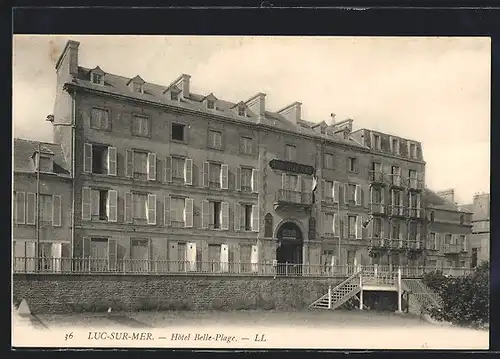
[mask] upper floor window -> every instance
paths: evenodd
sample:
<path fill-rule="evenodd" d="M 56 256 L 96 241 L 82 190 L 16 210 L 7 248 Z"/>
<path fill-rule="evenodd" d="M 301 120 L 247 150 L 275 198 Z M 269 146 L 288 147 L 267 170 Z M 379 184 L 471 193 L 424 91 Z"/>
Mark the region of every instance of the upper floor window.
<path fill-rule="evenodd" d="M 219 187 L 221 186 L 221 168 L 222 170 L 221 164 L 211 162 L 210 164 L 209 162 L 209 184 L 210 186 Z"/>
<path fill-rule="evenodd" d="M 185 125 L 176 123 L 172 123 L 171 139 L 177 141 L 181 141 L 183 142 L 185 138 Z"/>
<path fill-rule="evenodd" d="M 150 122 L 148 117 L 143 116 L 135 115 L 133 119 L 133 124 L 132 131 L 133 135 L 146 137 L 150 136 Z"/>
<path fill-rule="evenodd" d="M 372 202 L 374 204 L 381 204 L 383 203 L 382 198 L 382 189 L 379 187 L 373 187 L 371 188 Z"/>
<path fill-rule="evenodd" d="M 434 218 L 435 216 L 434 211 L 430 211 L 429 214 L 429 220 L 430 222 L 434 222 L 435 218 Z"/>
<path fill-rule="evenodd" d="M 103 75 L 101 74 L 96 73 L 92 73 L 91 78 L 91 82 L 95 84 L 103 84 Z"/>
<path fill-rule="evenodd" d="M 296 147 L 292 145 L 285 145 L 285 160 L 290 161 L 295 161 L 296 159 Z"/>
<path fill-rule="evenodd" d="M 324 156 L 324 168 L 327 169 L 333 169 L 334 167 L 334 158 L 333 154 L 325 153 Z"/>
<path fill-rule="evenodd" d="M 417 157 L 417 145 L 414 143 L 410 143 L 409 148 L 409 157 L 412 158 L 416 159 Z"/>
<path fill-rule="evenodd" d="M 105 146 L 107 145 L 84 143 L 84 156 L 83 171 L 87 173 L 106 174 L 115 176 L 117 173 L 117 151 L 115 147 Z"/>
<path fill-rule="evenodd" d="M 184 174 L 185 168 L 185 159 L 180 157 L 172 157 L 172 178 L 176 179 L 180 179 L 184 180 L 185 178 L 185 172 Z"/>
<path fill-rule="evenodd" d="M 148 173 L 148 154 L 149 153 L 145 152 L 134 151 L 133 156 L 133 166 L 134 178 L 142 179 L 146 178 L 146 177 Z"/>
<path fill-rule="evenodd" d="M 382 236 L 382 219 L 378 217 L 376 217 L 372 219 L 373 223 L 372 232 L 373 237 L 377 238 L 381 238 Z"/>
<path fill-rule="evenodd" d="M 431 231 L 428 238 L 427 249 L 433 250 L 437 250 L 437 242 L 436 233 L 432 232 Z"/>
<path fill-rule="evenodd" d="M 357 198 L 357 191 L 358 185 L 354 184 L 346 184 L 345 186 L 346 194 L 346 198 L 347 202 L 356 202 Z"/>
<path fill-rule="evenodd" d="M 240 142 L 241 152 L 244 154 L 252 154 L 253 150 L 252 141 L 253 143 L 252 138 L 243 136 L 242 138 L 241 136 L 241 144 Z"/>
<path fill-rule="evenodd" d="M 177 92 L 171 92 L 170 95 L 172 101 L 178 101 L 179 99 L 179 93 Z"/>
<path fill-rule="evenodd" d="M 52 195 L 39 194 L 40 200 L 40 221 L 43 222 L 48 222 L 52 221 L 52 199 L 53 199 Z"/>
<path fill-rule="evenodd" d="M 211 100 L 207 100 L 207 108 L 210 109 L 215 109 L 215 101 Z"/>
<path fill-rule="evenodd" d="M 133 87 L 133 92 L 142 93 L 143 93 L 143 84 L 137 82 L 133 82 L 132 89 Z"/>
<path fill-rule="evenodd" d="M 172 227 L 184 227 L 185 225 L 185 218 L 184 220 L 185 212 L 185 200 L 186 199 L 182 198 L 171 197 L 170 200 L 170 223 Z"/>
<path fill-rule="evenodd" d="M 357 159 L 353 157 L 349 157 L 351 158 L 348 158 L 348 170 L 351 172 L 357 172 Z"/>
<path fill-rule="evenodd" d="M 209 148 L 216 149 L 222 149 L 222 133 L 221 131 L 209 130 L 208 136 L 209 144 Z"/>
<path fill-rule="evenodd" d="M 101 130 L 109 130 L 110 126 L 109 119 L 109 113 L 107 110 L 98 108 L 93 108 L 91 114 L 91 122 L 90 124 L 91 128 Z"/>
<path fill-rule="evenodd" d="M 356 224 L 357 220 L 357 216 L 351 215 L 349 215 L 348 218 L 348 237 L 353 238 L 358 236 L 356 236 L 357 232 L 357 228 Z"/>
<path fill-rule="evenodd" d="M 299 176 L 290 174 L 284 174 L 282 177 L 282 188 L 283 190 L 292 191 L 299 191 L 301 190 L 299 182 Z"/>
<path fill-rule="evenodd" d="M 465 220 L 465 216 L 464 214 L 460 214 L 460 224 L 464 224 Z"/>
<path fill-rule="evenodd" d="M 251 192 L 252 190 L 252 169 L 250 168 L 242 167 L 241 170 L 241 190 L 244 192 Z"/>
<path fill-rule="evenodd" d="M 391 138 L 391 149 L 393 154 L 399 155 L 400 151 L 399 146 L 399 139 L 395 138 Z"/>
<path fill-rule="evenodd" d="M 241 116 L 246 116 L 246 108 L 242 107 L 238 107 L 238 115 Z"/>
<path fill-rule="evenodd" d="M 34 158 L 34 164 L 36 169 L 41 172 L 53 172 L 53 160 L 51 156 L 38 153 L 37 152 Z"/>
<path fill-rule="evenodd" d="M 372 148 L 376 149 L 377 150 L 381 150 L 381 136 L 378 134 L 373 134 L 373 141 Z"/>

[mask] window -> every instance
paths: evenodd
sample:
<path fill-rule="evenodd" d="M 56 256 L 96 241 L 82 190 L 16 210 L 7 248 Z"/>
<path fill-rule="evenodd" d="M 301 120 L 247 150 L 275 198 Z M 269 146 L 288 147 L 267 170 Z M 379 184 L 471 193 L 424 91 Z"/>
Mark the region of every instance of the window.
<path fill-rule="evenodd" d="M 217 229 L 221 228 L 221 202 L 215 202 L 215 201 L 209 203 L 210 207 L 211 217 L 209 220 L 209 228 L 212 228 Z"/>
<path fill-rule="evenodd" d="M 93 108 L 91 114 L 90 124 L 91 128 L 101 130 L 109 130 L 110 126 L 109 125 L 109 113 L 107 110 L 98 108 Z"/>
<path fill-rule="evenodd" d="M 103 75 L 95 73 L 92 73 L 91 78 L 91 82 L 97 84 L 103 84 Z"/>
<path fill-rule="evenodd" d="M 91 198 L 92 207 L 92 219 L 97 220 L 107 220 L 107 208 L 108 190 L 91 189 L 91 193 L 92 199 Z"/>
<path fill-rule="evenodd" d="M 458 244 L 463 252 L 467 251 L 466 244 L 466 239 L 465 235 L 459 235 L 458 238 Z"/>
<path fill-rule="evenodd" d="M 145 152 L 141 152 L 135 151 L 133 152 L 134 160 L 133 164 L 134 166 L 133 170 L 134 174 L 134 178 L 141 179 L 145 179 L 148 173 L 148 164 L 147 162 L 148 158 L 148 154 Z"/>
<path fill-rule="evenodd" d="M 183 198 L 178 198 L 172 197 L 170 200 L 170 216 L 171 226 L 177 228 L 184 227 L 185 221 L 184 213 L 185 209 L 185 199 Z"/>
<path fill-rule="evenodd" d="M 393 154 L 399 155 L 399 139 L 397 139 L 393 138 L 392 140 L 391 138 L 391 146 Z"/>
<path fill-rule="evenodd" d="M 348 237 L 353 238 L 357 237 L 356 236 L 356 216 L 348 216 Z"/>
<path fill-rule="evenodd" d="M 445 244 L 447 245 L 452 244 L 452 235 L 450 234 L 445 234 Z"/>
<path fill-rule="evenodd" d="M 133 84 L 133 92 L 142 93 L 143 93 L 143 85 L 141 83 L 135 82 Z"/>
<path fill-rule="evenodd" d="M 214 149 L 221 149 L 222 147 L 222 132 L 213 130 L 209 130 L 208 136 L 209 146 L 207 147 Z"/>
<path fill-rule="evenodd" d="M 90 261 L 90 267 L 91 271 L 104 271 L 108 269 L 107 263 L 108 259 L 109 248 L 108 243 L 108 238 L 90 238 L 90 256 L 93 260 Z"/>
<path fill-rule="evenodd" d="M 172 101 L 178 101 L 179 99 L 179 93 L 177 92 L 170 92 L 170 96 Z"/>
<path fill-rule="evenodd" d="M 399 239 L 400 232 L 401 228 L 401 223 L 398 221 L 392 221 L 391 227 L 392 229 L 392 239 Z"/>
<path fill-rule="evenodd" d="M 334 233 L 334 228 L 335 214 L 333 213 L 325 213 L 324 216 L 324 224 L 323 233 L 327 235 L 333 235 Z"/>
<path fill-rule="evenodd" d="M 409 200 L 409 207 L 413 209 L 417 209 L 418 207 L 418 194 L 411 192 L 408 194 Z"/>
<path fill-rule="evenodd" d="M 289 191 L 297 191 L 298 189 L 298 177 L 297 175 L 285 174 L 283 178 L 283 182 L 282 185 L 284 190 Z"/>
<path fill-rule="evenodd" d="M 377 150 L 381 150 L 381 136 L 378 134 L 373 134 L 373 141 L 372 148 L 376 149 Z"/>
<path fill-rule="evenodd" d="M 136 220 L 146 220 L 147 218 L 147 194 L 137 193 L 133 193 L 133 219 Z"/>
<path fill-rule="evenodd" d="M 434 222 L 435 218 L 434 220 L 435 213 L 434 215 L 434 211 L 430 211 L 429 216 L 429 220 L 430 222 Z"/>
<path fill-rule="evenodd" d="M 241 171 L 241 191 L 247 192 L 251 192 L 252 190 L 252 169 L 250 168 L 243 168 L 242 166 Z"/>
<path fill-rule="evenodd" d="M 332 181 L 324 181 L 324 197 L 327 199 L 332 199 L 333 197 L 334 186 L 334 182 Z"/>
<path fill-rule="evenodd" d="M 374 238 L 381 238 L 382 236 L 382 219 L 377 217 L 376 217 L 372 219 L 372 234 Z"/>
<path fill-rule="evenodd" d="M 356 200 L 356 194 L 357 186 L 354 184 L 347 184 L 347 201 L 350 202 L 355 202 Z"/>
<path fill-rule="evenodd" d="M 130 245 L 130 259 L 132 259 L 131 263 L 131 267 L 132 272 L 144 272 L 148 271 L 149 267 L 150 251 L 150 244 L 149 239 L 132 238 Z"/>
<path fill-rule="evenodd" d="M 417 147 L 415 143 L 410 143 L 409 150 L 409 157 L 412 158 L 417 158 Z"/>
<path fill-rule="evenodd" d="M 401 200 L 401 193 L 403 192 L 396 190 L 392 190 L 392 204 L 394 207 L 398 207 L 402 205 Z"/>
<path fill-rule="evenodd" d="M 43 222 L 51 222 L 52 220 L 52 199 L 53 199 L 52 195 L 45 195 L 39 194 L 40 200 L 40 221 Z"/>
<path fill-rule="evenodd" d="M 327 169 L 333 169 L 334 167 L 334 158 L 332 154 L 325 153 L 324 156 L 324 168 Z"/>
<path fill-rule="evenodd" d="M 215 187 L 220 188 L 221 184 L 221 164 L 213 163 L 209 163 L 209 184 L 211 187 Z"/>
<path fill-rule="evenodd" d="M 246 116 L 246 109 L 243 107 L 238 107 L 238 115 L 241 116 Z"/>
<path fill-rule="evenodd" d="M 215 102 L 212 100 L 207 100 L 207 108 L 210 109 L 215 109 Z"/>
<path fill-rule="evenodd" d="M 460 223 L 461 225 L 464 224 L 465 220 L 465 216 L 464 214 L 460 214 Z"/>
<path fill-rule="evenodd" d="M 244 214 L 243 219 L 244 217 L 243 224 L 243 229 L 247 231 L 251 231 L 252 229 L 252 205 L 242 205 L 243 213 Z"/>
<path fill-rule="evenodd" d="M 250 155 L 253 152 L 252 147 L 252 138 L 248 137 L 241 137 L 241 143 L 240 141 L 241 149 L 241 153 Z"/>
<path fill-rule="evenodd" d="M 180 157 L 172 157 L 172 178 L 176 179 L 180 179 L 184 180 L 185 159 Z"/>
<path fill-rule="evenodd" d="M 437 261 L 435 260 L 428 260 L 427 263 L 427 267 L 432 268 L 437 268 Z"/>
<path fill-rule="evenodd" d="M 355 158 L 350 157 L 349 159 L 348 157 L 348 170 L 351 172 L 357 172 L 357 159 Z"/>
<path fill-rule="evenodd" d="M 133 118 L 133 124 L 132 131 L 133 135 L 146 137 L 150 136 L 150 126 L 149 119 L 148 117 L 135 115 Z"/>
<path fill-rule="evenodd" d="M 417 223 L 415 222 L 410 222 L 409 225 L 409 229 L 408 227 L 409 233 L 409 238 L 412 242 L 413 241 L 417 240 Z"/>
<path fill-rule="evenodd" d="M 401 174 L 401 168 L 397 166 L 392 166 L 391 168 L 392 180 L 392 184 L 397 185 L 399 186 L 401 183 L 401 177 L 400 172 Z"/>
<path fill-rule="evenodd" d="M 292 145 L 285 145 L 285 160 L 290 161 L 295 161 L 296 159 L 296 147 Z"/>
<path fill-rule="evenodd" d="M 41 154 L 37 154 L 37 158 L 39 159 L 39 166 L 38 168 L 40 172 L 53 172 L 53 162 L 51 157 Z"/>
<path fill-rule="evenodd" d="M 184 139 L 185 125 L 182 124 L 172 123 L 172 126 L 171 139 L 177 141 L 182 141 L 183 143 Z"/>
<path fill-rule="evenodd" d="M 478 263 L 478 248 L 472 248 L 471 253 L 471 268 L 476 268 Z"/>
<path fill-rule="evenodd" d="M 410 183 L 410 188 L 417 188 L 417 172 L 414 170 L 409 170 L 408 175 L 409 175 Z"/>
<path fill-rule="evenodd" d="M 84 146 L 84 156 L 83 171 L 87 173 L 105 174 L 115 176 L 117 173 L 117 152 L 116 147 L 110 147 L 105 145 L 85 143 Z"/>
<path fill-rule="evenodd" d="M 93 144 L 92 147 L 92 173 L 101 174 L 107 174 L 108 172 L 107 166 L 108 150 L 108 146 L 102 146 Z"/>
<path fill-rule="evenodd" d="M 372 187 L 371 192 L 372 190 L 372 203 L 375 204 L 381 204 L 382 202 L 382 189 L 378 187 Z"/>

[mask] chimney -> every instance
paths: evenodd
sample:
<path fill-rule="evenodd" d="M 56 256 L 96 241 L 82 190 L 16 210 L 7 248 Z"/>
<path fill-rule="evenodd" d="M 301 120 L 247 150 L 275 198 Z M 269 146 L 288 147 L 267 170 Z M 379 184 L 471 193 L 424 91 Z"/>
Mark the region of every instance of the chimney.
<path fill-rule="evenodd" d="M 66 67 L 63 65 L 67 65 L 68 70 L 70 74 L 75 76 L 78 75 L 78 50 L 80 43 L 72 40 L 68 40 L 62 53 L 56 63 L 56 71 L 58 72 L 61 67 Z"/>
<path fill-rule="evenodd" d="M 444 190 L 436 192 L 437 195 L 444 199 L 453 203 L 455 203 L 454 193 L 454 189 L 446 189 L 448 190 Z"/>
<path fill-rule="evenodd" d="M 186 74 L 182 74 L 176 84 L 179 86 L 182 92 L 182 97 L 185 98 L 189 98 L 190 94 L 190 80 L 191 76 Z"/>
<path fill-rule="evenodd" d="M 277 112 L 277 113 L 282 115 L 290 121 L 295 124 L 297 124 L 300 119 L 301 121 L 301 105 L 303 105 L 299 102 L 295 102 L 285 107 L 278 111 Z"/>
<path fill-rule="evenodd" d="M 330 115 L 330 120 L 329 118 L 326 122 L 328 126 L 334 126 L 336 123 L 336 118 L 335 120 L 336 114 L 332 113 Z"/>
<path fill-rule="evenodd" d="M 250 109 L 253 112 L 260 116 L 264 116 L 266 111 L 265 104 L 265 100 L 266 94 L 262 93 L 258 93 L 258 94 L 254 96 L 245 102 L 245 103 Z"/>

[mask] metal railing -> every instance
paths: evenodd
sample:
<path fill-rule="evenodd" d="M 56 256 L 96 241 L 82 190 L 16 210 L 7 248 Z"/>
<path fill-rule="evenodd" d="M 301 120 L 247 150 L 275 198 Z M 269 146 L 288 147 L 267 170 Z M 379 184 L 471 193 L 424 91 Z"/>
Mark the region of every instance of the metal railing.
<path fill-rule="evenodd" d="M 281 190 L 276 191 L 276 196 L 275 200 L 278 202 L 282 202 L 298 204 L 311 204 L 311 202 L 312 198 L 310 193 L 300 192 L 299 191 L 287 190 L 279 189 Z"/>
<path fill-rule="evenodd" d="M 389 205 L 388 208 L 388 214 L 392 216 L 407 216 L 408 214 L 408 208 L 402 205 Z"/>
<path fill-rule="evenodd" d="M 399 187 L 405 187 L 407 183 L 407 180 L 399 174 L 388 174 L 390 180 L 389 181 L 392 186 Z"/>
<path fill-rule="evenodd" d="M 412 218 L 421 218 L 423 215 L 423 213 L 422 209 L 414 208 L 409 208 L 409 217 Z"/>
<path fill-rule="evenodd" d="M 457 254 L 462 252 L 463 245 L 457 244 L 444 244 L 443 247 L 443 253 L 450 254 Z"/>
<path fill-rule="evenodd" d="M 386 208 L 385 204 L 381 203 L 370 203 L 370 210 L 372 214 L 385 214 Z"/>
<path fill-rule="evenodd" d="M 370 182 L 379 183 L 380 183 L 384 182 L 385 178 L 384 174 L 382 171 L 378 171 L 370 170 L 369 173 L 369 178 Z"/>
<path fill-rule="evenodd" d="M 408 183 L 408 188 L 414 190 L 422 190 L 424 186 L 423 185 L 423 181 L 419 179 L 411 178 L 409 178 L 407 179 Z"/>
<path fill-rule="evenodd" d="M 289 263 L 263 262 L 256 263 L 244 262 L 186 261 L 154 260 L 122 259 L 111 261 L 107 259 L 87 258 L 72 258 L 17 257 L 13 259 L 13 272 L 26 274 L 35 273 L 70 274 L 112 274 L 116 275 L 127 274 L 176 275 L 215 275 L 267 276 L 302 277 L 344 277 L 352 275 L 361 269 L 368 277 L 376 272 L 389 277 L 396 275 L 400 267 L 404 276 L 421 276 L 425 273 L 440 270 L 445 274 L 456 275 L 465 275 L 471 272 L 470 268 L 445 267 L 441 268 L 430 267 L 365 265 L 361 266 L 322 264 L 317 265 Z"/>

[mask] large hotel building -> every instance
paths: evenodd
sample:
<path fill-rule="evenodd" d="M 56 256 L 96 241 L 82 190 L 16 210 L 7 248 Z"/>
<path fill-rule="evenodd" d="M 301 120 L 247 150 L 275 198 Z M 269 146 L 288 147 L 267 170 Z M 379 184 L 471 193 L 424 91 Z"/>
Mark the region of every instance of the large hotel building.
<path fill-rule="evenodd" d="M 352 119 L 337 121 L 333 115 L 319 124 L 303 120 L 300 102 L 295 102 L 277 111 L 266 109 L 266 95 L 262 93 L 235 103 L 220 99 L 212 93 L 201 95 L 190 92 L 190 75 L 183 75 L 166 87 L 147 82 L 138 75 L 127 78 L 111 74 L 98 67 L 90 69 L 78 65 L 79 42 L 68 41 L 56 65 L 57 87 L 54 111 L 47 119 L 53 126 L 53 144 L 37 144 L 15 139 L 14 222 L 14 256 L 29 256 L 35 254 L 34 243 L 39 243 L 41 256 L 104 259 L 91 264 L 105 270 L 114 270 L 121 259 L 131 260 L 136 270 L 158 270 L 160 263 L 169 263 L 169 270 L 186 270 L 185 265 L 198 267 L 189 270 L 209 270 L 214 263 L 251 263 L 238 269 L 254 271 L 259 263 L 288 263 L 321 266 L 367 264 L 418 266 L 469 266 L 467 238 L 471 227 L 471 214 L 430 204 L 426 203 L 425 168 L 421 144 L 417 141 L 367 129 L 354 130 Z M 37 204 L 35 193 L 49 195 L 50 203 Z M 42 185 L 59 180 L 61 187 Z M 431 224 L 428 208 L 437 213 Z M 445 227 L 438 226 L 441 211 Z M 43 161 L 46 170 L 35 170 Z M 45 216 L 33 215 L 44 209 Z"/>

